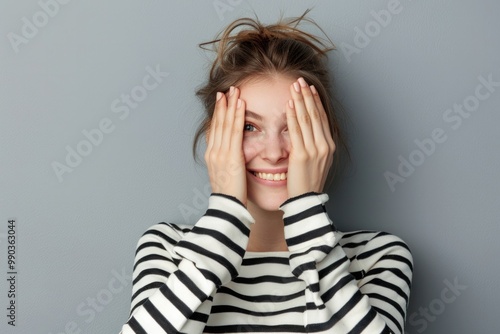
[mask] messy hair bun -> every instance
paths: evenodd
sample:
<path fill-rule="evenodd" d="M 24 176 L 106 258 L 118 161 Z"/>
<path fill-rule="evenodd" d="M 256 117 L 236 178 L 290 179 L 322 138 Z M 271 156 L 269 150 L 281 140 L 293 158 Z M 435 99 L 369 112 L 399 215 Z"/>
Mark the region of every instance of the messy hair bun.
<path fill-rule="evenodd" d="M 204 118 L 201 122 L 195 134 L 193 146 L 193 153 L 196 158 L 196 151 L 199 140 L 207 132 L 214 111 L 216 92 L 225 92 L 232 86 L 238 86 L 252 79 L 278 75 L 283 75 L 294 78 L 303 77 L 310 85 L 314 85 L 318 92 L 328 117 L 330 129 L 337 149 L 334 154 L 334 162 L 327 181 L 327 187 L 344 165 L 344 161 L 349 155 L 344 135 L 341 129 L 340 120 L 341 107 L 334 97 L 332 91 L 327 63 L 327 52 L 335 49 L 333 44 L 321 28 L 312 20 L 306 17 L 309 10 L 299 17 L 279 20 L 276 24 L 264 25 L 258 19 L 246 18 L 238 19 L 228 25 L 214 40 L 199 44 L 202 49 L 216 52 L 216 57 L 212 64 L 207 81 L 196 93 L 203 103 L 205 111 Z M 299 24 L 305 22 L 310 23 L 320 30 L 325 35 L 326 41 L 298 28 Z"/>

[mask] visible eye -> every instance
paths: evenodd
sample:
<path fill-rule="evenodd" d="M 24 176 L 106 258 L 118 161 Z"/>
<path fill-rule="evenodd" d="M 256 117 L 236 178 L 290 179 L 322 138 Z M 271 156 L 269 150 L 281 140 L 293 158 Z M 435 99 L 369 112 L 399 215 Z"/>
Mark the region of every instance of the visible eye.
<path fill-rule="evenodd" d="M 256 130 L 255 126 L 249 123 L 246 123 L 244 126 L 244 131 L 252 132 Z"/>

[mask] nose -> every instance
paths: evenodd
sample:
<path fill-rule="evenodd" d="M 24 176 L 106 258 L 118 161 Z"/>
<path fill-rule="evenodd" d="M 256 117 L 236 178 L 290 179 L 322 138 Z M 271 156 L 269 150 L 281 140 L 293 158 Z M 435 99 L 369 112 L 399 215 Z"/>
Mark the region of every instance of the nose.
<path fill-rule="evenodd" d="M 261 157 L 265 160 L 273 164 L 276 164 L 288 158 L 289 150 L 289 141 L 285 138 L 283 134 L 274 135 L 268 134 L 264 142 L 264 146 L 261 151 Z"/>

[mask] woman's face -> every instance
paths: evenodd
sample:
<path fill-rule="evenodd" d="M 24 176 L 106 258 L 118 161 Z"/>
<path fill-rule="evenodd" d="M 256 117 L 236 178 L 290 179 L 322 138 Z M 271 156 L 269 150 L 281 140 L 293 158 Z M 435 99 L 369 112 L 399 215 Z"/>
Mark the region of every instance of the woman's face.
<path fill-rule="evenodd" d="M 286 103 L 291 99 L 290 86 L 296 79 L 280 75 L 270 77 L 260 77 L 240 85 L 240 98 L 246 102 L 245 129 L 243 140 L 243 150 L 246 164 L 248 200 L 257 206 L 265 210 L 274 211 L 288 198 L 287 191 L 287 182 L 288 160 L 290 149 L 290 141 L 288 133 L 285 110 Z"/>

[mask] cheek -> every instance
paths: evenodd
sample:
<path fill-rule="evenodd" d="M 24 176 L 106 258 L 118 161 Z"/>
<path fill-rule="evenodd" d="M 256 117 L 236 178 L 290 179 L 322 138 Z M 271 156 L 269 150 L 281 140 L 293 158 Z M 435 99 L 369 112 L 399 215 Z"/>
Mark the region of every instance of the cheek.
<path fill-rule="evenodd" d="M 264 144 L 256 138 L 244 138 L 243 141 L 243 152 L 246 164 L 247 163 L 251 161 L 251 160 L 255 158 L 262 149 L 264 146 Z"/>
<path fill-rule="evenodd" d="M 284 147 L 287 152 L 290 152 L 291 147 L 291 143 L 290 139 L 289 134 L 290 133 L 286 132 L 282 134 L 281 139 L 283 147 Z"/>

